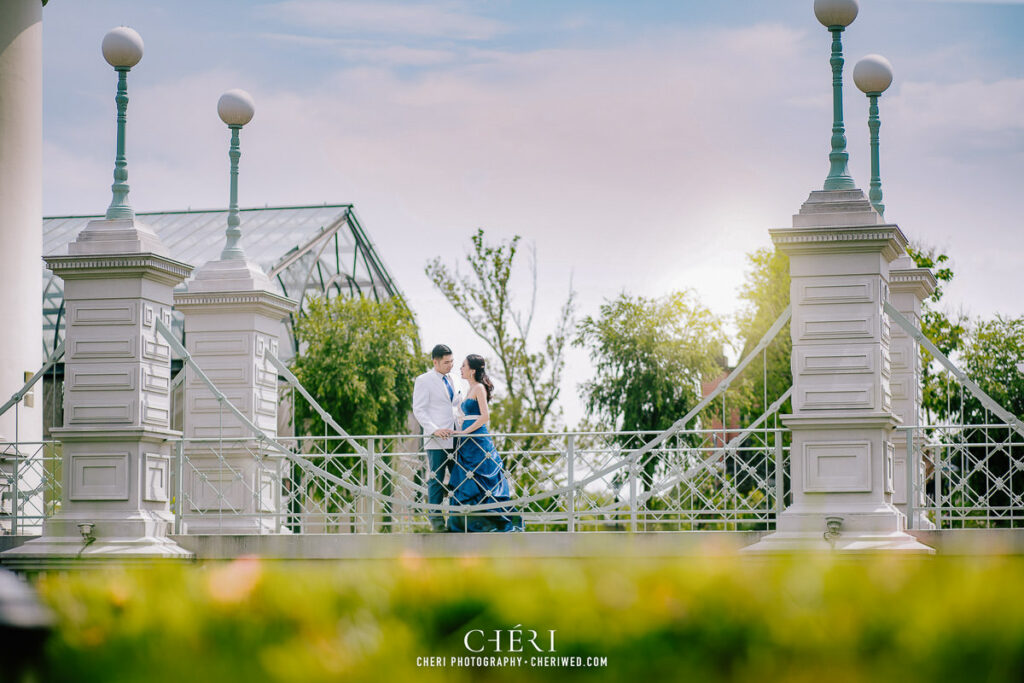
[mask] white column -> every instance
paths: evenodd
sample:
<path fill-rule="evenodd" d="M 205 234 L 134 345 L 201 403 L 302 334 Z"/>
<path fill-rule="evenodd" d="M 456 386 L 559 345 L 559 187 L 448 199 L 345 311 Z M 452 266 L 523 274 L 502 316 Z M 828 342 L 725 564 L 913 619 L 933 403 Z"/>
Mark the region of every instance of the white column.
<path fill-rule="evenodd" d="M 40 0 L 5 0 L 0 3 L 0 271 L 3 275 L 4 292 L 0 299 L 0 318 L 8 331 L 0 337 L 0 402 L 4 402 L 25 384 L 26 374 L 37 372 L 42 362 L 41 182 L 42 104 L 42 6 Z M 15 513 L 16 504 L 24 515 L 40 515 L 44 510 L 42 446 L 43 395 L 41 381 L 24 400 L 0 417 L 0 443 L 19 442 L 19 446 L 3 445 L 0 463 L 0 516 Z M 0 522 L 0 532 L 33 535 L 41 533 L 41 523 L 22 520 L 15 531 L 13 521 Z"/>
<path fill-rule="evenodd" d="M 25 372 L 34 373 L 42 365 L 42 250 L 41 175 L 42 113 L 42 6 L 40 0 L 3 0 L 0 4 L 0 272 L 3 278 L 3 294 L 0 298 L 0 316 L 6 331 L 0 338 L 0 403 L 4 402 L 25 384 Z M 28 406 L 24 400 L 18 408 L 18 425 L 15 431 L 15 409 L 11 409 L 0 418 L 0 441 L 14 441 L 16 430 L 18 441 L 39 441 L 42 436 L 42 387 L 38 384 Z"/>
<path fill-rule="evenodd" d="M 860 190 L 814 191 L 793 220 L 793 227 L 770 231 L 776 247 L 789 255 L 791 269 L 793 413 L 782 418 L 792 435 L 790 466 L 793 503 L 779 515 L 776 531 L 747 549 L 751 552 L 833 548 L 838 551 L 896 550 L 915 552 L 932 552 L 905 532 L 904 518 L 892 504 L 894 452 L 892 429 L 900 423 L 893 411 L 890 384 L 890 324 L 881 307 L 889 295 L 890 263 L 905 250 L 906 240 L 897 225 L 885 224 Z"/>
<path fill-rule="evenodd" d="M 269 291 L 269 281 L 256 264 L 240 260 L 215 260 L 204 265 L 189 284 L 187 292 L 175 294 L 175 307 L 185 315 L 185 346 L 197 365 L 243 414 L 271 437 L 276 437 L 278 404 L 277 371 L 266 359 L 267 350 L 278 355 L 284 319 L 295 309 L 295 302 Z M 184 414 L 185 439 L 205 439 L 209 441 L 186 441 L 185 451 L 184 485 L 188 533 L 288 533 L 282 525 L 282 480 L 287 463 L 278 452 L 265 447 L 237 417 L 219 403 L 208 388 L 190 367 L 186 367 Z"/>
<path fill-rule="evenodd" d="M 45 522 L 42 536 L 2 554 L 0 561 L 17 569 L 39 569 L 111 561 L 133 561 L 163 558 L 189 559 L 193 556 L 167 537 L 173 521 L 169 507 L 172 454 L 167 440 L 181 435 L 169 429 L 170 348 L 154 327 L 158 319 L 170 325 L 173 287 L 189 275 L 192 267 L 171 259 L 151 229 L 132 219 L 91 221 L 68 248 L 68 254 L 45 257 L 48 267 L 64 280 L 66 331 L 64 428 L 52 430 L 63 446 L 62 508 Z M 86 545 L 81 525 L 91 522 L 95 541 Z"/>
<path fill-rule="evenodd" d="M 901 419 L 904 426 L 922 425 L 922 383 L 919 345 L 900 326 L 893 326 L 891 343 L 893 412 Z M 890 301 L 895 308 L 915 325 L 919 326 L 923 301 L 935 290 L 936 279 L 928 268 L 918 268 L 909 256 L 904 255 L 892 263 L 890 275 Z M 894 504 L 905 516 L 907 512 L 907 471 L 907 446 L 905 438 L 895 438 L 894 443 L 895 450 L 894 471 Z M 921 490 L 915 503 L 914 529 L 929 529 L 935 527 L 923 514 L 924 494 Z M 922 482 L 924 477 L 923 462 L 919 456 L 910 461 L 910 466 L 917 469 L 916 482 Z M 918 434 L 918 442 L 924 441 L 924 435 Z"/>

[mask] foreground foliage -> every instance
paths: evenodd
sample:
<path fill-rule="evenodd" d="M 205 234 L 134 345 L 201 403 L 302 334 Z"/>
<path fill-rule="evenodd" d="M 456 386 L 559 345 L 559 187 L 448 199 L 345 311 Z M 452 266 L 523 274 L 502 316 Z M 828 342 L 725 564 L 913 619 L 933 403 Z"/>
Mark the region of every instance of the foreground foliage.
<path fill-rule="evenodd" d="M 59 614 L 59 628 L 47 646 L 48 681 L 295 681 L 520 680 L 839 681 L 1017 681 L 1024 675 L 1024 560 L 996 558 L 755 559 L 730 556 L 657 560 L 427 560 L 411 554 L 397 561 L 303 563 L 249 559 L 203 565 L 47 575 L 37 581 L 42 597 Z M 606 668 L 416 668 L 417 656 L 467 656 L 463 637 L 471 629 L 556 631 L 556 656 L 607 657 Z M 488 643 L 483 656 L 506 656 Z"/>

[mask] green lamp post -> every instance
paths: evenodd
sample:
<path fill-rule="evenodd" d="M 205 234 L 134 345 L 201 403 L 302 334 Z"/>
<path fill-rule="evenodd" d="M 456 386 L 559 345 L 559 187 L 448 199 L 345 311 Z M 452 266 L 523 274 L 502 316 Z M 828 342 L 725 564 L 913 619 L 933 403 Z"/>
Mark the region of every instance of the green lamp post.
<path fill-rule="evenodd" d="M 870 54 L 859 60 L 854 69 L 853 76 L 856 86 L 869 97 L 869 115 L 868 122 L 870 134 L 871 162 L 871 177 L 869 193 L 869 200 L 881 217 L 884 213 L 879 165 L 879 134 L 880 122 L 878 104 L 878 98 L 891 85 L 893 77 L 892 66 L 886 58 L 876 54 Z"/>
<path fill-rule="evenodd" d="M 238 176 L 238 164 L 240 157 L 239 135 L 241 128 L 251 120 L 254 114 L 254 101 L 248 93 L 242 90 L 235 89 L 225 92 L 220 98 L 217 105 L 218 115 L 231 131 L 231 137 L 229 154 L 230 162 L 230 191 L 228 225 L 226 232 L 227 240 L 221 255 L 221 260 L 245 260 L 245 255 L 240 243 L 241 235 L 237 196 Z"/>
<path fill-rule="evenodd" d="M 105 59 L 118 73 L 117 93 L 115 100 L 117 107 L 117 127 L 114 181 L 112 188 L 112 199 L 105 216 L 107 220 L 124 219 L 134 219 L 134 213 L 128 202 L 127 164 L 125 154 L 125 131 L 128 100 L 127 91 L 127 73 L 141 60 L 143 53 L 143 42 L 139 34 L 131 28 L 122 26 L 110 30 L 105 36 L 102 42 L 102 52 Z"/>
<path fill-rule="evenodd" d="M 848 170 L 848 154 L 846 150 L 847 143 L 843 120 L 842 79 L 842 70 L 844 62 L 842 51 L 841 34 L 846 27 L 853 22 L 858 13 L 858 4 L 856 0 L 814 0 L 814 11 L 817 18 L 832 34 L 831 55 L 830 61 L 833 77 L 833 120 L 829 172 L 824 184 L 824 190 L 842 190 L 855 189 L 856 186 Z"/>

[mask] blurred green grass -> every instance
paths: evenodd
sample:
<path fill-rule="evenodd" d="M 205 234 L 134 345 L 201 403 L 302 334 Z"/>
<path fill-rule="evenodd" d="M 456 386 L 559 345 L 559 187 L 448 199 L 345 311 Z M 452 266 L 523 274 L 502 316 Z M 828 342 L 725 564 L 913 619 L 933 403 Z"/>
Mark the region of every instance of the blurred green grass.
<path fill-rule="evenodd" d="M 141 681 L 189 683 L 363 681 L 798 681 L 1024 681 L 1024 559 L 1016 557 L 833 557 L 746 558 L 724 555 L 670 559 L 500 560 L 473 558 L 439 560 L 407 555 L 390 561 L 302 562 L 250 558 L 185 566 L 90 570 L 40 576 L 35 582 L 42 598 L 58 614 L 58 626 L 46 649 L 44 680 L 98 682 Z M 607 657 L 606 668 L 416 668 L 417 656 L 468 656 L 463 639 L 468 630 L 556 630 L 556 656 Z M 505 656 L 488 644 L 483 656 Z"/>

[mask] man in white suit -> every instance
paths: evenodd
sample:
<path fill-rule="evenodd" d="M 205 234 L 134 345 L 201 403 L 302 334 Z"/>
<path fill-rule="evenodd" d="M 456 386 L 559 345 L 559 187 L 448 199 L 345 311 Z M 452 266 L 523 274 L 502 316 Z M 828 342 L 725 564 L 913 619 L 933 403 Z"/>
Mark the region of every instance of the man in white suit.
<path fill-rule="evenodd" d="M 454 362 L 452 351 L 447 345 L 439 344 L 432 349 L 433 369 L 417 377 L 413 393 L 413 414 L 423 429 L 429 471 L 428 478 L 428 503 L 441 504 L 447 493 L 444 483 L 445 475 L 450 473 L 454 462 L 454 445 L 452 436 L 455 425 L 456 411 L 461 404 L 462 396 L 460 391 L 456 389 L 448 374 L 452 369 Z M 440 512 L 431 511 L 429 515 L 432 529 L 440 532 L 446 530 L 445 520 Z"/>

